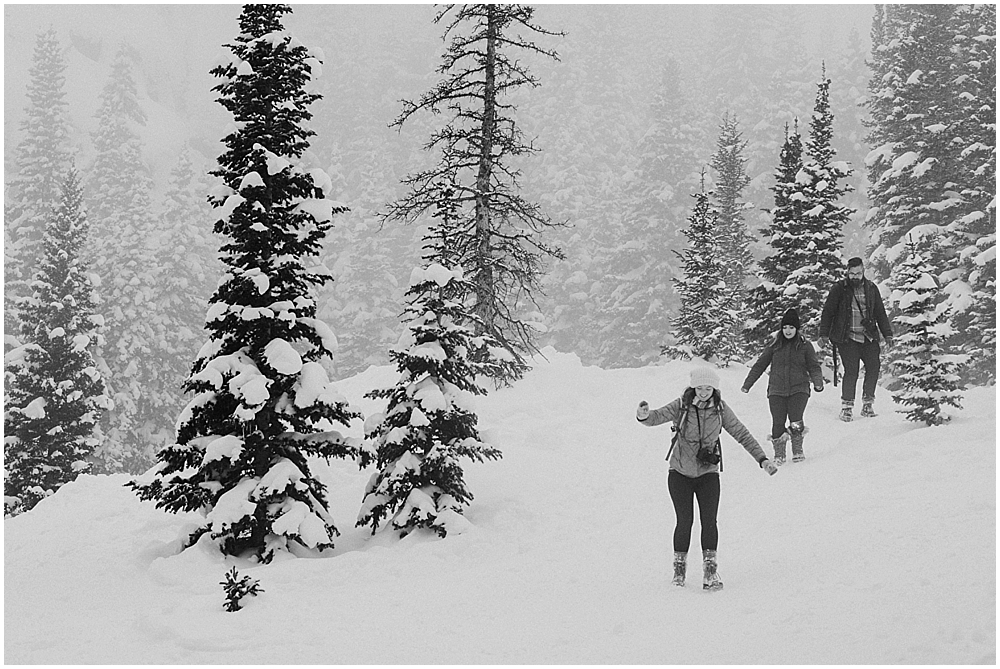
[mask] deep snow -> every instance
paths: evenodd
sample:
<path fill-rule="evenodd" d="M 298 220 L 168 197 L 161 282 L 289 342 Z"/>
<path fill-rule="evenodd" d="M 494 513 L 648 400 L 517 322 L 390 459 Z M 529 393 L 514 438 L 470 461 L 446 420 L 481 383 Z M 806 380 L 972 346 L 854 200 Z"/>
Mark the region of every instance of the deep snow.
<path fill-rule="evenodd" d="M 838 390 L 830 387 L 810 400 L 805 463 L 784 465 L 775 477 L 768 477 L 733 439 L 724 436 L 719 568 L 726 589 L 712 594 L 701 592 L 697 568 L 684 590 L 669 585 L 673 514 L 665 488 L 669 428 L 646 429 L 635 422 L 634 409 L 641 398 L 658 407 L 677 397 L 684 387 L 690 363 L 611 371 L 582 366 L 575 356 L 548 351 L 521 383 L 476 400 L 484 439 L 503 450 L 503 460 L 465 466 L 474 501 L 466 513 L 469 530 L 443 539 L 421 532 L 401 540 L 353 527 L 369 472 L 342 461 L 316 467 L 331 490 L 331 510 L 343 534 L 333 552 L 318 560 L 283 556 L 268 566 L 227 558 L 200 544 L 178 554 L 178 539 L 194 518 L 163 513 L 125 489 L 126 476 L 83 476 L 31 511 L 4 522 L 4 663 L 276 663 L 379 664 L 530 663 L 834 663 L 996 663 L 996 388 L 970 390 L 953 424 L 930 428 L 906 422 L 883 389 L 876 403 L 878 418 L 837 422 Z M 738 392 L 747 368 L 720 369 L 723 395 L 769 453 L 765 378 L 747 396 Z M 260 581 L 263 592 L 237 613 L 224 612 L 221 580 L 233 565 Z M 395 369 L 381 366 L 339 383 L 339 389 L 368 415 L 380 407 L 362 394 L 395 380 Z M 691 550 L 699 550 L 697 520 Z"/>

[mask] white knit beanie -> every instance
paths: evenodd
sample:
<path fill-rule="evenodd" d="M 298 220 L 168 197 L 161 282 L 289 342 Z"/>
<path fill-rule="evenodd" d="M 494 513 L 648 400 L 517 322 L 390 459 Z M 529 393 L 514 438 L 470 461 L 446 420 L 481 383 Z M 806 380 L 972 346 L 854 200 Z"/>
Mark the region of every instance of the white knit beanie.
<path fill-rule="evenodd" d="M 710 386 L 715 389 L 719 389 L 720 381 L 719 375 L 712 369 L 708 367 L 697 367 L 690 372 L 690 387 L 695 388 L 699 386 Z"/>

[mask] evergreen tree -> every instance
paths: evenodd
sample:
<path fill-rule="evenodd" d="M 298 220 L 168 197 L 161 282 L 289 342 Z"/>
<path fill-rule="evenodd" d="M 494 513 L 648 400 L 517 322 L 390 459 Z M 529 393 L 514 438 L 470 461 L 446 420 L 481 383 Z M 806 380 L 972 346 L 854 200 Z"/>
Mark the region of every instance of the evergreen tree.
<path fill-rule="evenodd" d="M 196 395 L 178 417 L 177 443 L 161 450 L 150 479 L 128 484 L 143 498 L 170 512 L 200 510 L 206 521 L 185 540 L 189 546 L 207 534 L 226 555 L 249 555 L 266 563 L 279 551 L 297 546 L 318 550 L 332 546 L 337 530 L 328 509 L 324 485 L 312 475 L 309 458 L 353 457 L 357 446 L 334 428 L 358 416 L 329 381 L 323 362 L 331 358 L 336 337 L 316 315 L 315 289 L 330 280 L 328 273 L 313 267 L 324 237 L 343 206 L 325 198 L 331 183 L 323 171 L 301 162 L 313 132 L 302 125 L 312 117 L 308 108 L 319 96 L 306 90 L 322 61 L 283 29 L 280 17 L 292 10 L 284 4 L 245 5 L 239 20 L 240 32 L 232 45 L 233 61 L 213 69 L 221 104 L 233 114 L 237 129 L 224 138 L 226 149 L 214 174 L 224 182 L 211 198 L 217 218 L 214 230 L 225 238 L 221 251 L 226 270 L 224 280 L 211 299 L 206 323 L 211 337 L 198 354 L 185 388 Z"/>
<path fill-rule="evenodd" d="M 652 124 L 638 145 L 639 162 L 627 195 L 630 200 L 621 231 L 627 240 L 609 252 L 607 266 L 609 293 L 603 306 L 607 328 L 617 335 L 605 340 L 600 350 L 602 363 L 609 366 L 624 367 L 642 366 L 655 360 L 658 345 L 669 328 L 669 315 L 676 302 L 669 279 L 681 273 L 673 257 L 663 251 L 680 246 L 680 222 L 684 217 L 685 206 L 677 194 L 693 190 L 698 185 L 698 160 L 695 153 L 704 140 L 688 116 L 685 99 L 680 88 L 679 69 L 672 57 L 663 68 L 661 84 L 652 102 Z"/>
<path fill-rule="evenodd" d="M 907 258 L 897 265 L 892 278 L 893 290 L 889 299 L 900 312 L 893 320 L 902 326 L 902 332 L 897 335 L 890 367 L 900 388 L 892 395 L 896 402 L 910 408 L 898 411 L 911 420 L 937 426 L 951 419 L 944 409 L 945 405 L 960 408 L 962 386 L 958 372 L 969 356 L 948 354 L 943 343 L 956 332 L 949 322 L 948 312 L 930 258 L 934 256 L 933 247 L 936 241 L 928 237 L 924 237 L 911 243 Z"/>
<path fill-rule="evenodd" d="M 995 382 L 996 374 L 996 141 L 996 6 L 988 4 L 961 6 L 955 14 L 957 52 L 953 66 L 955 89 L 960 111 L 952 133 L 959 150 L 958 168 L 961 202 L 954 208 L 952 228 L 962 240 L 958 271 L 969 290 L 954 291 L 950 303 L 954 311 L 958 345 L 972 357 L 964 371 L 970 381 L 980 383 Z"/>
<path fill-rule="evenodd" d="M 91 468 L 90 457 L 101 437 L 94 431 L 101 414 L 108 406 L 104 385 L 91 351 L 98 340 L 101 317 L 96 314 L 93 290 L 81 253 L 89 228 L 82 204 L 82 193 L 76 173 L 72 169 L 64 180 L 61 204 L 51 215 L 43 236 L 43 252 L 31 286 L 33 295 L 17 300 L 22 319 L 20 334 L 24 345 L 6 355 L 6 402 L 4 420 L 5 513 L 26 510 Z M 13 509 L 8 506 L 6 498 L 11 498 Z"/>
<path fill-rule="evenodd" d="M 800 257 L 809 241 L 803 236 L 802 225 L 805 198 L 800 191 L 801 185 L 798 180 L 803 164 L 803 148 L 796 121 L 791 133 L 785 127 L 785 140 L 781 150 L 779 167 L 775 172 L 774 206 L 769 212 L 772 223 L 760 232 L 767 241 L 770 253 L 761 260 L 759 272 L 761 283 L 748 292 L 748 318 L 744 333 L 753 350 L 762 347 L 775 333 L 775 321 L 790 307 L 798 307 L 796 283 L 787 294 L 789 275 L 802 265 Z"/>
<path fill-rule="evenodd" d="M 719 307 L 730 314 L 725 320 L 733 326 L 727 346 L 736 357 L 742 349 L 742 332 L 747 317 L 746 304 L 746 283 L 753 264 L 753 258 L 749 247 L 751 239 L 744 220 L 744 211 L 749 207 L 743 199 L 743 191 L 750 182 L 746 169 L 747 160 L 745 155 L 747 143 L 742 137 L 737 117 L 726 112 L 722 117 L 716 151 L 711 160 L 711 164 L 715 177 L 713 200 L 717 213 L 716 239 L 720 255 L 719 262 L 723 270 L 721 279 L 725 286 L 724 291 L 725 297 Z"/>
<path fill-rule="evenodd" d="M 367 397 L 388 399 L 387 412 L 369 418 L 365 426 L 368 448 L 362 451 L 361 460 L 364 467 L 374 462 L 379 468 L 369 481 L 357 525 L 371 525 L 373 534 L 387 518 L 394 529 L 404 536 L 416 528 L 429 528 L 443 538 L 449 531 L 461 530 L 460 514 L 472 497 L 466 486 L 458 459 L 467 458 L 480 462 L 501 457 L 499 451 L 482 442 L 476 427 L 477 417 L 470 407 L 471 396 L 485 394 L 475 379 L 478 367 L 468 359 L 469 353 L 491 343 L 476 340 L 472 318 L 459 298 L 472 288 L 459 285 L 464 281 L 460 268 L 449 269 L 436 262 L 413 271 L 404 318 L 408 325 L 397 346 L 389 353 L 401 375 L 393 387 L 370 392 Z"/>
<path fill-rule="evenodd" d="M 159 286 L 155 270 L 158 250 L 149 245 L 155 234 L 150 205 L 152 183 L 142 157 L 142 145 L 136 127 L 146 122 L 138 101 L 136 84 L 131 72 L 131 50 L 124 44 L 115 54 L 109 80 L 102 90 L 97 114 L 98 126 L 92 137 L 97 156 L 89 172 L 88 209 L 93 228 L 86 253 L 89 264 L 101 279 L 98 291 L 107 320 L 106 341 L 98 350 L 97 359 L 115 407 L 106 414 L 103 427 L 106 438 L 96 453 L 100 470 L 139 472 L 151 466 L 153 454 L 152 434 L 165 428 L 167 418 L 155 412 L 155 396 L 160 390 L 155 349 L 154 306 Z"/>
<path fill-rule="evenodd" d="M 533 324 L 518 314 L 525 298 L 534 304 L 545 257 L 561 258 L 561 252 L 543 242 L 541 232 L 555 224 L 535 205 L 519 194 L 519 170 L 511 163 L 538 150 L 525 139 L 514 118 L 515 107 L 510 96 L 522 86 L 538 87 L 539 83 L 518 57 L 535 54 L 557 59 L 555 52 L 538 47 L 524 34 L 559 35 L 533 23 L 534 8 L 521 5 L 474 4 L 449 6 L 437 12 L 435 24 L 449 17 L 444 36 L 452 38 L 437 71 L 445 78 L 416 102 L 404 101 L 403 111 L 392 125 L 399 128 L 420 110 L 439 113 L 443 107 L 452 115 L 443 127 L 433 132 L 425 148 L 439 150 L 442 158 L 436 166 L 403 179 L 410 192 L 388 207 L 384 220 L 413 221 L 440 201 L 442 183 L 454 184 L 464 223 L 459 233 L 467 239 L 468 256 L 460 259 L 474 289 L 470 295 L 480 328 L 502 343 L 514 358 L 512 363 L 495 367 L 504 371 L 500 382 L 520 378 L 528 368 L 523 356 L 535 351 Z"/>
<path fill-rule="evenodd" d="M 739 314 L 729 308 L 731 296 L 724 279 L 726 272 L 720 241 L 720 228 L 718 211 L 711 205 L 712 192 L 705 190 L 703 177 L 701 190 L 693 195 L 695 204 L 684 233 L 688 240 L 688 248 L 677 254 L 683 266 L 684 278 L 673 280 L 681 300 L 681 306 L 677 317 L 671 320 L 676 341 L 661 348 L 661 353 L 670 357 L 716 359 L 724 366 L 737 356 L 740 345 L 732 336 Z"/>
<path fill-rule="evenodd" d="M 872 111 L 870 140 L 875 148 L 867 158 L 872 206 L 866 223 L 871 227 L 875 270 L 884 277 L 894 272 L 909 230 L 935 225 L 938 240 L 929 259 L 946 298 L 944 302 L 960 332 L 947 345 L 975 354 L 976 364 L 969 369 L 968 376 L 984 382 L 996 376 L 989 359 L 995 350 L 995 292 L 992 287 L 995 229 L 995 9 L 949 5 L 899 5 L 886 8 L 879 16 L 877 36 L 882 40 L 873 69 L 868 108 Z"/>
<path fill-rule="evenodd" d="M 12 175 L 6 184 L 4 198 L 4 227 L 5 335 L 18 331 L 18 318 L 14 304 L 17 298 L 32 294 L 28 284 L 42 254 L 42 237 L 47 221 L 60 202 L 60 188 L 70 161 L 68 124 L 66 119 L 67 105 L 64 89 L 66 64 L 54 28 L 38 35 L 34 51 L 27 93 L 28 102 L 20 129 L 23 136 L 14 149 Z"/>
<path fill-rule="evenodd" d="M 889 40 L 876 46 L 879 55 L 869 93 L 872 129 L 868 141 L 874 148 L 866 160 L 869 170 L 869 195 L 872 205 L 865 224 L 872 229 L 872 266 L 878 278 L 888 276 L 892 265 L 890 257 L 900 257 L 907 233 L 914 227 L 926 225 L 945 226 L 948 216 L 946 210 L 957 204 L 960 198 L 952 181 L 956 168 L 956 153 L 948 127 L 955 123 L 957 113 L 951 68 L 953 35 L 952 20 L 956 5 L 895 5 L 887 8 L 879 28 L 882 40 Z M 943 271 L 951 243 L 943 240 L 938 246 L 943 257 L 934 261 Z"/>
<path fill-rule="evenodd" d="M 171 174 L 158 224 L 146 241 L 146 248 L 156 256 L 156 265 L 151 268 L 155 284 L 147 307 L 153 339 L 149 341 L 148 377 L 150 381 L 143 395 L 151 416 L 159 419 L 150 422 L 143 437 L 155 452 L 173 439 L 173 421 L 166 419 L 177 415 L 184 406 L 182 385 L 190 370 L 190 364 L 205 338 L 204 320 L 209 298 L 219 284 L 222 268 L 216 256 L 211 227 L 211 209 L 205 197 L 208 186 L 203 175 L 196 173 L 187 152 L 183 152 Z"/>
<path fill-rule="evenodd" d="M 830 79 L 826 76 L 825 67 L 818 87 L 802 169 L 796 178 L 800 195 L 799 257 L 792 261 L 794 265 L 786 280 L 784 294 L 794 296 L 805 336 L 817 336 L 820 318 L 829 287 L 843 275 L 843 259 L 841 251 L 844 225 L 850 220 L 852 210 L 840 204 L 840 200 L 854 188 L 844 182 L 853 172 L 846 162 L 835 160 L 836 154 L 833 144 L 833 118 L 829 103 Z"/>

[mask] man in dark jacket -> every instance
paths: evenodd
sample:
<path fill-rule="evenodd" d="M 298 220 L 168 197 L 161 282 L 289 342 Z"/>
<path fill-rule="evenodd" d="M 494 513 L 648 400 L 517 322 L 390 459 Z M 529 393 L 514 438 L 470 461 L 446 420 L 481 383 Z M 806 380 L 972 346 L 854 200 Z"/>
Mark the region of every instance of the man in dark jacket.
<path fill-rule="evenodd" d="M 862 392 L 862 418 L 875 416 L 873 405 L 881 363 L 880 334 L 884 337 L 887 346 L 892 347 L 892 331 L 879 290 L 875 284 L 865 278 L 862 258 L 854 257 L 849 260 L 847 278 L 835 283 L 830 291 L 822 313 L 820 327 L 820 343 L 825 348 L 828 341 L 833 341 L 839 351 L 844 370 L 842 385 L 842 403 L 841 420 L 851 421 L 861 362 L 865 368 Z"/>

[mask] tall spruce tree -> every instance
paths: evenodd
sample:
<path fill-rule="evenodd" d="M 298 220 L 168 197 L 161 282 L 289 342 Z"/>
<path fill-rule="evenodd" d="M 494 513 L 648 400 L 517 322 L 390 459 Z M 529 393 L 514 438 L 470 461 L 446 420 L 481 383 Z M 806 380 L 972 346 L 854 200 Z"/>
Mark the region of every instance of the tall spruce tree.
<path fill-rule="evenodd" d="M 779 165 L 775 173 L 775 184 L 771 189 L 774 194 L 774 207 L 768 212 L 771 218 L 770 226 L 760 231 L 768 246 L 769 254 L 760 261 L 759 268 L 760 283 L 748 292 L 748 317 L 744 334 L 752 349 L 760 348 L 775 333 L 776 324 L 787 309 L 798 305 L 795 288 L 788 294 L 788 278 L 801 265 L 799 257 L 809 242 L 802 230 L 804 197 L 800 191 L 799 175 L 802 171 L 803 149 L 796 118 L 791 134 L 785 127 L 785 140 L 781 150 Z"/>
<path fill-rule="evenodd" d="M 308 107 L 320 96 L 307 90 L 322 60 L 283 29 L 281 17 L 292 10 L 284 4 L 245 5 L 239 19 L 240 33 L 229 46 L 234 61 L 213 69 L 220 103 L 233 114 L 237 129 L 223 139 L 227 149 L 218 159 L 219 169 L 212 173 L 224 182 L 210 200 L 217 209 L 215 231 L 226 238 L 220 250 L 227 274 L 211 300 L 206 323 L 211 337 L 198 354 L 185 388 L 196 395 L 178 417 L 177 443 L 161 450 L 151 479 L 129 483 L 141 498 L 171 512 L 200 511 L 206 519 L 184 542 L 190 545 L 206 534 L 226 555 L 246 555 L 268 563 L 278 550 L 320 550 L 332 546 L 337 531 L 326 501 L 325 485 L 313 476 L 309 459 L 355 456 L 356 443 L 335 430 L 358 416 L 329 381 L 322 362 L 330 360 L 336 340 L 329 328 L 316 317 L 315 289 L 329 280 L 329 274 L 313 266 L 334 215 L 346 207 L 326 198 L 331 182 L 322 170 L 306 166 L 302 159 L 313 133 L 303 125 L 312 117 Z"/>
<path fill-rule="evenodd" d="M 152 338 L 148 343 L 150 348 L 149 385 L 145 393 L 150 415 L 161 417 L 149 425 L 149 431 L 144 437 L 155 450 L 173 441 L 173 419 L 184 406 L 182 386 L 190 371 L 191 363 L 205 339 L 204 320 L 209 298 L 220 282 L 223 267 L 215 256 L 216 245 L 211 226 L 211 209 L 205 197 L 208 186 L 206 175 L 197 173 L 186 151 L 182 153 L 170 176 L 157 226 L 147 240 L 147 247 L 157 255 L 157 264 L 152 268 L 156 290 L 150 293 L 148 308 Z"/>
<path fill-rule="evenodd" d="M 505 383 L 521 377 L 528 368 L 524 356 L 535 351 L 535 325 L 519 312 L 525 300 L 535 305 L 545 258 L 562 258 L 561 252 L 544 241 L 542 232 L 555 224 L 538 207 L 520 195 L 519 172 L 514 161 L 538 151 L 515 122 L 512 94 L 524 86 L 536 87 L 540 85 L 520 58 L 536 54 L 557 60 L 556 52 L 537 46 L 529 37 L 561 35 L 533 23 L 534 8 L 522 5 L 471 4 L 447 6 L 435 15 L 435 24 L 447 20 L 444 35 L 452 38 L 437 70 L 444 78 L 416 102 L 404 101 L 403 111 L 392 125 L 399 128 L 419 111 L 441 112 L 443 108 L 451 115 L 443 127 L 433 132 L 424 149 L 440 151 L 441 159 L 436 166 L 403 179 L 410 192 L 389 206 L 383 219 L 411 222 L 435 206 L 442 198 L 442 184 L 454 184 L 454 197 L 462 212 L 463 225 L 455 232 L 467 240 L 458 246 L 467 251 L 460 261 L 474 290 L 469 294 L 481 329 L 499 341 L 513 355 L 513 362 L 496 366 Z"/>
<path fill-rule="evenodd" d="M 63 183 L 61 204 L 51 214 L 42 239 L 42 254 L 31 285 L 32 294 L 17 300 L 22 317 L 20 333 L 23 345 L 6 355 L 6 390 L 4 424 L 5 514 L 33 508 L 41 500 L 91 468 L 91 457 L 100 437 L 95 429 L 101 414 L 109 405 L 103 381 L 92 356 L 103 319 L 96 313 L 91 280 L 81 254 L 89 229 L 82 203 L 82 193 L 76 171 L 71 169 Z"/>
<path fill-rule="evenodd" d="M 378 470 L 369 480 L 357 525 L 370 525 L 374 534 L 386 520 L 403 536 L 417 528 L 429 528 L 444 538 L 449 531 L 461 531 L 464 521 L 460 518 L 464 506 L 473 498 L 465 483 L 459 458 L 467 458 L 480 462 L 501 457 L 499 451 L 483 442 L 476 428 L 477 418 L 469 403 L 471 396 L 486 394 L 475 380 L 479 367 L 467 358 L 469 353 L 497 342 L 477 341 L 474 331 L 474 318 L 459 298 L 472 288 L 460 285 L 464 281 L 460 268 L 450 269 L 436 262 L 414 270 L 407 295 L 408 304 L 404 313 L 407 328 L 390 355 L 401 374 L 392 388 L 374 390 L 366 396 L 389 400 L 385 413 L 370 417 L 366 422 L 367 448 L 361 451 L 362 465 L 377 464 Z"/>
<path fill-rule="evenodd" d="M 680 194 L 697 189 L 699 164 L 696 152 L 705 141 L 690 115 L 681 89 L 679 65 L 671 57 L 663 67 L 661 81 L 651 104 L 651 125 L 638 144 L 638 164 L 626 195 L 628 202 L 621 232 L 628 240 L 609 250 L 606 266 L 608 293 L 602 306 L 606 322 L 603 326 L 617 336 L 606 339 L 600 349 L 602 365 L 618 367 L 642 366 L 654 361 L 677 299 L 672 292 L 671 278 L 681 273 L 675 258 L 664 251 L 681 245 L 680 228 L 687 206 Z"/>
<path fill-rule="evenodd" d="M 872 229 L 871 265 L 877 278 L 887 278 L 892 268 L 890 257 L 902 257 L 901 249 L 909 229 L 929 224 L 943 226 L 949 217 L 947 210 L 959 203 L 960 197 L 952 180 L 956 169 L 956 151 L 949 128 L 956 121 L 957 107 L 952 74 L 953 15 L 956 5 L 896 5 L 886 8 L 879 29 L 884 42 L 875 47 L 878 54 L 869 95 L 870 124 L 869 144 L 874 147 L 866 160 L 869 170 L 869 195 L 872 205 L 865 224 Z M 935 263 L 945 264 L 951 242 L 942 239 L 939 250 L 942 255 Z"/>
<path fill-rule="evenodd" d="M 969 360 L 965 354 L 949 354 L 943 343 L 956 332 L 950 324 L 943 293 L 935 276 L 936 270 L 930 259 L 936 255 L 934 248 L 936 240 L 923 230 L 914 230 L 908 238 L 923 233 L 921 237 L 910 243 L 906 258 L 897 264 L 891 282 L 893 287 L 890 300 L 899 312 L 895 319 L 902 331 L 898 334 L 889 367 L 899 388 L 893 394 L 894 401 L 909 408 L 898 410 L 910 420 L 931 425 L 938 425 L 949 421 L 951 417 L 943 407 L 949 406 L 960 408 L 962 385 L 958 370 Z"/>
<path fill-rule="evenodd" d="M 784 294 L 793 298 L 799 311 L 803 333 L 807 336 L 818 336 L 819 321 L 830 286 L 842 277 L 843 259 L 841 251 L 844 227 L 853 212 L 839 201 L 854 188 L 844 181 L 854 172 L 846 162 L 835 160 L 836 152 L 833 146 L 833 117 L 829 102 L 831 80 L 826 76 L 825 67 L 818 85 L 814 109 L 809 125 L 809 137 L 806 145 L 802 168 L 796 179 L 799 196 L 793 194 L 801 206 L 801 216 L 798 234 L 797 257 L 790 261 L 793 266 L 786 280 Z"/>
<path fill-rule="evenodd" d="M 107 472 L 125 471 L 139 473 L 153 464 L 153 433 L 166 428 L 168 418 L 157 413 L 155 396 L 160 393 L 154 332 L 155 298 L 159 288 L 156 272 L 158 249 L 151 248 L 150 240 L 156 237 L 150 202 L 152 182 L 142 156 L 142 143 L 136 127 L 146 123 L 131 70 L 132 49 L 123 44 L 113 58 L 110 77 L 101 91 L 97 114 L 98 126 L 92 137 L 97 154 L 89 172 L 87 195 L 92 231 L 86 252 L 88 263 L 101 279 L 98 292 L 107 321 L 106 341 L 97 351 L 98 363 L 115 406 L 104 417 L 103 429 L 106 436 L 96 454 L 100 470 Z"/>
<path fill-rule="evenodd" d="M 13 170 L 5 186 L 4 201 L 4 292 L 5 334 L 12 334 L 18 330 L 18 318 L 14 304 L 17 298 L 32 294 L 28 285 L 42 253 L 42 238 L 49 215 L 59 206 L 61 185 L 70 162 L 69 128 L 66 116 L 68 104 L 64 92 L 66 64 L 55 29 L 37 35 L 27 92 L 28 102 L 20 129 L 22 137 L 13 150 Z"/>
<path fill-rule="evenodd" d="M 750 182 L 746 169 L 747 159 L 746 155 L 747 141 L 743 139 L 736 115 L 726 112 L 720 123 L 716 150 L 710 162 L 714 175 L 713 200 L 717 214 L 716 239 L 720 255 L 719 261 L 723 270 L 721 278 L 725 285 L 724 298 L 718 307 L 727 313 L 725 321 L 731 325 L 730 340 L 726 345 L 727 350 L 731 349 L 733 357 L 738 357 L 742 349 L 742 332 L 747 318 L 746 295 L 746 283 L 754 262 L 750 247 L 751 239 L 744 218 L 744 213 L 748 205 L 743 199 L 743 192 Z"/>
<path fill-rule="evenodd" d="M 952 303 L 955 308 L 955 325 L 959 333 L 956 339 L 963 352 L 973 355 L 963 373 L 973 383 L 995 383 L 996 373 L 996 122 L 996 6 L 991 4 L 961 5 L 954 15 L 956 52 L 952 67 L 956 97 L 960 108 L 954 128 L 948 128 L 959 150 L 958 167 L 961 201 L 954 209 L 949 227 L 963 240 L 957 271 L 967 285 L 968 295 L 962 290 L 953 291 Z M 969 301 L 966 307 L 959 302 Z"/>
<path fill-rule="evenodd" d="M 661 354 L 676 358 L 697 357 L 715 361 L 724 366 L 737 357 L 740 345 L 732 336 L 738 315 L 729 308 L 731 294 L 725 282 L 726 268 L 720 241 L 720 228 L 718 211 L 711 204 L 712 192 L 705 190 L 703 173 L 701 190 L 693 194 L 695 204 L 684 233 L 688 240 L 688 248 L 680 252 L 675 251 L 683 266 L 683 278 L 673 280 L 682 303 L 679 312 L 672 322 L 675 342 L 661 347 Z"/>
<path fill-rule="evenodd" d="M 866 222 L 872 229 L 873 265 L 880 276 L 889 276 L 903 252 L 909 230 L 933 224 L 938 230 L 931 261 L 959 335 L 948 340 L 948 347 L 976 354 L 974 359 L 987 363 L 972 365 L 967 377 L 987 382 L 996 372 L 988 360 L 994 349 L 993 305 L 995 298 L 990 279 L 995 229 L 995 22 L 995 11 L 956 5 L 893 5 L 880 14 L 878 57 L 873 64 L 868 106 L 872 114 L 869 138 L 874 149 L 865 161 L 869 169 L 869 196 L 873 204 Z"/>

